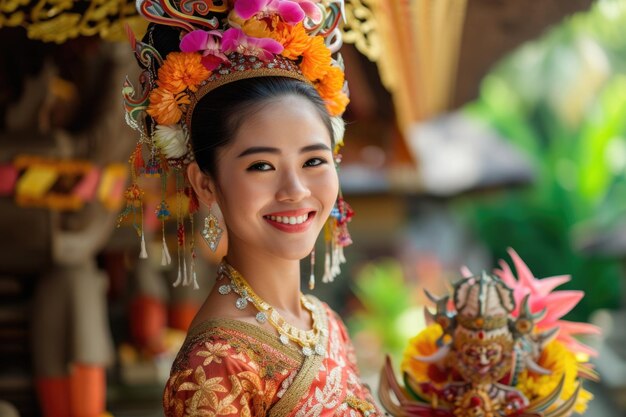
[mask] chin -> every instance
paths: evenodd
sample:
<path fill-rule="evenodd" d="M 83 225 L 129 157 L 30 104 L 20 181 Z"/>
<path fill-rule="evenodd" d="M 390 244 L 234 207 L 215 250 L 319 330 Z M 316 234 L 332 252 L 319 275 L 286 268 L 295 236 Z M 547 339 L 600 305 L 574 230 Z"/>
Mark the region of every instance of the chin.
<path fill-rule="evenodd" d="M 275 246 L 271 252 L 277 257 L 289 260 L 295 260 L 299 261 L 309 256 L 314 247 L 314 241 L 310 245 L 288 245 L 284 246 L 280 245 Z"/>

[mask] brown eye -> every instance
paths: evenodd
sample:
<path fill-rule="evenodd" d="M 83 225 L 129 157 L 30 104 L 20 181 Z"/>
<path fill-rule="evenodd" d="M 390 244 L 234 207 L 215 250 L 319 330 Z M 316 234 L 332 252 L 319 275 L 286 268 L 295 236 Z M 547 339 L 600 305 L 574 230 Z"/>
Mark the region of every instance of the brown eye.
<path fill-rule="evenodd" d="M 305 162 L 304 167 L 312 167 L 321 165 L 326 163 L 326 160 L 325 160 L 321 158 L 311 158 Z"/>
<path fill-rule="evenodd" d="M 266 162 L 258 162 L 251 165 L 251 166 L 246 169 L 249 171 L 269 171 L 273 169 L 272 165 Z"/>

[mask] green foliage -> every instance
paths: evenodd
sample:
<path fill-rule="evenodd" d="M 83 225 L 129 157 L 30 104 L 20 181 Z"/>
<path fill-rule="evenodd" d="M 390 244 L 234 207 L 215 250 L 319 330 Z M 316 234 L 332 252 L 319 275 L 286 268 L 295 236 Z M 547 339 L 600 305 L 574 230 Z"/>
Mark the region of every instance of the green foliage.
<path fill-rule="evenodd" d="M 357 276 L 355 281 L 354 292 L 364 307 L 349 318 L 347 323 L 351 333 L 355 334 L 359 332 L 366 331 L 380 338 L 381 351 L 396 356 L 401 353 L 410 337 L 417 333 L 422 325 L 418 319 L 420 315 L 414 306 L 412 295 L 413 291 L 405 281 L 403 271 L 400 264 L 396 261 L 389 259 L 366 264 Z"/>
<path fill-rule="evenodd" d="M 612 229 L 626 218 L 626 36 L 622 33 L 626 23 L 626 2 L 606 0 L 596 4 L 590 12 L 576 15 L 538 41 L 524 46 L 513 54 L 485 78 L 479 100 L 467 107 L 468 113 L 488 123 L 528 155 L 536 170 L 536 182 L 528 189 L 510 191 L 476 201 L 464 201 L 461 206 L 463 212 L 492 251 L 495 259 L 506 258 L 506 247 L 513 246 L 538 276 L 570 274 L 574 277 L 568 287 L 586 290 L 587 296 L 568 318 L 581 321 L 593 310 L 603 307 L 616 307 L 618 300 L 620 273 L 618 260 L 583 255 L 576 247 L 576 231 L 585 230 L 600 232 Z"/>

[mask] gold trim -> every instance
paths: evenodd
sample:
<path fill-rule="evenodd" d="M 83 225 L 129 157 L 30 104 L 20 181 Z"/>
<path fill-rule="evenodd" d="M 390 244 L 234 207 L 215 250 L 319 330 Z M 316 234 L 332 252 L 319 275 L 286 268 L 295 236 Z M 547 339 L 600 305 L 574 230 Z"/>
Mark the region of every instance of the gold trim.
<path fill-rule="evenodd" d="M 189 330 L 185 343 L 192 342 L 196 338 L 206 333 L 210 330 L 234 330 L 245 334 L 263 344 L 269 345 L 287 356 L 297 362 L 301 362 L 304 356 L 296 345 L 285 345 L 281 343 L 276 335 L 257 325 L 235 319 L 223 318 L 207 319 Z"/>
<path fill-rule="evenodd" d="M 349 395 L 344 399 L 344 403 L 348 405 L 351 408 L 358 411 L 366 417 L 375 412 L 376 408 L 372 404 L 365 400 L 358 398 L 353 395 Z"/>
<path fill-rule="evenodd" d="M 186 111 L 185 118 L 185 125 L 191 130 L 191 121 L 194 109 L 198 102 L 208 93 L 224 85 L 241 80 L 258 77 L 285 77 L 294 79 L 305 82 L 312 85 L 311 82 L 302 75 L 288 69 L 263 67 L 258 69 L 249 69 L 241 71 L 235 71 L 220 76 L 214 80 L 208 80 L 205 85 L 199 88 L 198 91 L 190 96 L 190 103 Z"/>
<path fill-rule="evenodd" d="M 276 334 L 254 324 L 230 318 L 212 318 L 204 321 L 190 329 L 177 359 L 174 364 L 173 369 L 179 369 L 189 355 L 191 350 L 197 343 L 208 335 L 215 334 L 227 334 L 231 331 L 236 331 L 248 336 L 259 345 L 265 344 L 270 346 L 300 365 L 299 371 L 291 385 L 287 389 L 283 396 L 270 408 L 268 416 L 273 417 L 281 417 L 289 414 L 308 393 L 312 384 L 318 373 L 323 361 L 328 353 L 329 331 L 321 335 L 320 342 L 325 348 L 327 353 L 323 356 L 315 354 L 308 357 L 304 356 L 299 348 L 295 344 L 285 345 L 280 342 Z M 324 328 L 328 328 L 328 312 L 321 302 L 315 297 L 311 295 L 306 295 L 307 300 L 314 304 L 317 310 L 323 312 L 320 316 Z M 277 368 L 289 369 L 290 367 L 281 360 Z"/>
<path fill-rule="evenodd" d="M 294 380 L 280 400 L 269 409 L 269 417 L 282 417 L 287 415 L 294 410 L 302 399 L 310 390 L 311 385 L 316 376 L 329 349 L 328 344 L 328 333 L 321 334 L 320 342 L 325 348 L 327 353 L 323 356 L 315 354 L 305 358 L 299 371 Z M 323 310 L 325 314 L 321 315 L 323 328 L 328 328 L 328 315 L 326 310 L 320 301 L 315 297 L 311 295 L 306 296 L 315 306 L 318 311 Z"/>
<path fill-rule="evenodd" d="M 461 315 L 457 315 L 456 319 L 459 324 L 468 329 L 475 330 L 483 330 L 487 331 L 499 329 L 504 327 L 508 324 L 508 320 L 507 316 L 486 316 L 470 317 Z"/>

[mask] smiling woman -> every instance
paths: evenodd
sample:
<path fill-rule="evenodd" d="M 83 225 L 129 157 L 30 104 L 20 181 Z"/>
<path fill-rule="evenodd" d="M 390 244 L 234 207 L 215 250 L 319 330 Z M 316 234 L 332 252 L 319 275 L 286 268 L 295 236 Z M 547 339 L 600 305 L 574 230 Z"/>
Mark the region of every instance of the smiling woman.
<path fill-rule="evenodd" d="M 188 177 L 200 201 L 209 207 L 217 205 L 222 213 L 228 236 L 227 254 L 219 270 L 218 283 L 209 295 L 192 323 L 188 338 L 175 363 L 165 393 L 166 415 L 180 415 L 175 410 L 185 404 L 185 410 L 212 410 L 211 402 L 200 401 L 205 394 L 217 400 L 215 407 L 229 406 L 227 415 L 251 410 L 252 415 L 294 415 L 299 411 L 330 411 L 341 415 L 360 410 L 376 416 L 370 393 L 358 383 L 358 375 L 349 339 L 341 321 L 324 303 L 300 293 L 300 260 L 309 255 L 338 197 L 338 180 L 333 157 L 333 133 L 328 113 L 313 87 L 298 80 L 262 76 L 227 85 L 215 90 L 216 96 L 228 95 L 226 107 L 216 105 L 215 95 L 209 93 L 198 103 L 193 118 L 191 138 L 196 159 L 187 169 Z M 214 381 L 209 395 L 203 387 L 210 378 Z M 317 390 L 324 392 L 324 402 L 312 394 Z M 224 132 L 222 139 L 210 132 Z M 248 93 L 233 95 L 233 89 Z"/>
<path fill-rule="evenodd" d="M 333 0 L 265 1 L 240 0 L 228 2 L 204 2 L 206 10 L 188 10 L 183 2 L 163 2 L 164 10 L 156 10 L 151 2 L 138 2 L 139 11 L 153 22 L 143 42 L 133 42 L 148 83 L 143 102 L 136 99 L 131 85 L 125 91 L 129 123 L 144 134 L 152 155 L 156 154 L 169 165 L 157 173 L 171 169 L 191 187 L 184 192 L 212 210 L 219 206 L 228 238 L 227 253 L 219 268 L 217 282 L 194 319 L 185 342 L 174 363 L 162 400 L 166 416 L 227 415 L 262 416 L 328 415 L 349 416 L 380 416 L 369 391 L 360 382 L 352 346 L 342 321 L 327 305 L 300 291 L 300 261 L 312 253 L 317 238 L 324 227 L 331 253 L 325 260 L 325 280 L 337 275 L 343 247 L 351 242 L 345 226 L 352 213 L 340 196 L 334 153 L 343 137 L 343 122 L 340 117 L 347 103 L 342 66 L 330 56 L 341 42 L 336 27 L 342 2 Z M 203 234 L 214 251 L 223 232 L 215 215 L 209 214 Z M 142 160 L 140 149 L 132 159 L 135 166 Z M 127 195 L 140 196 L 136 183 Z M 184 229 L 179 229 L 179 241 L 184 241 Z"/>

